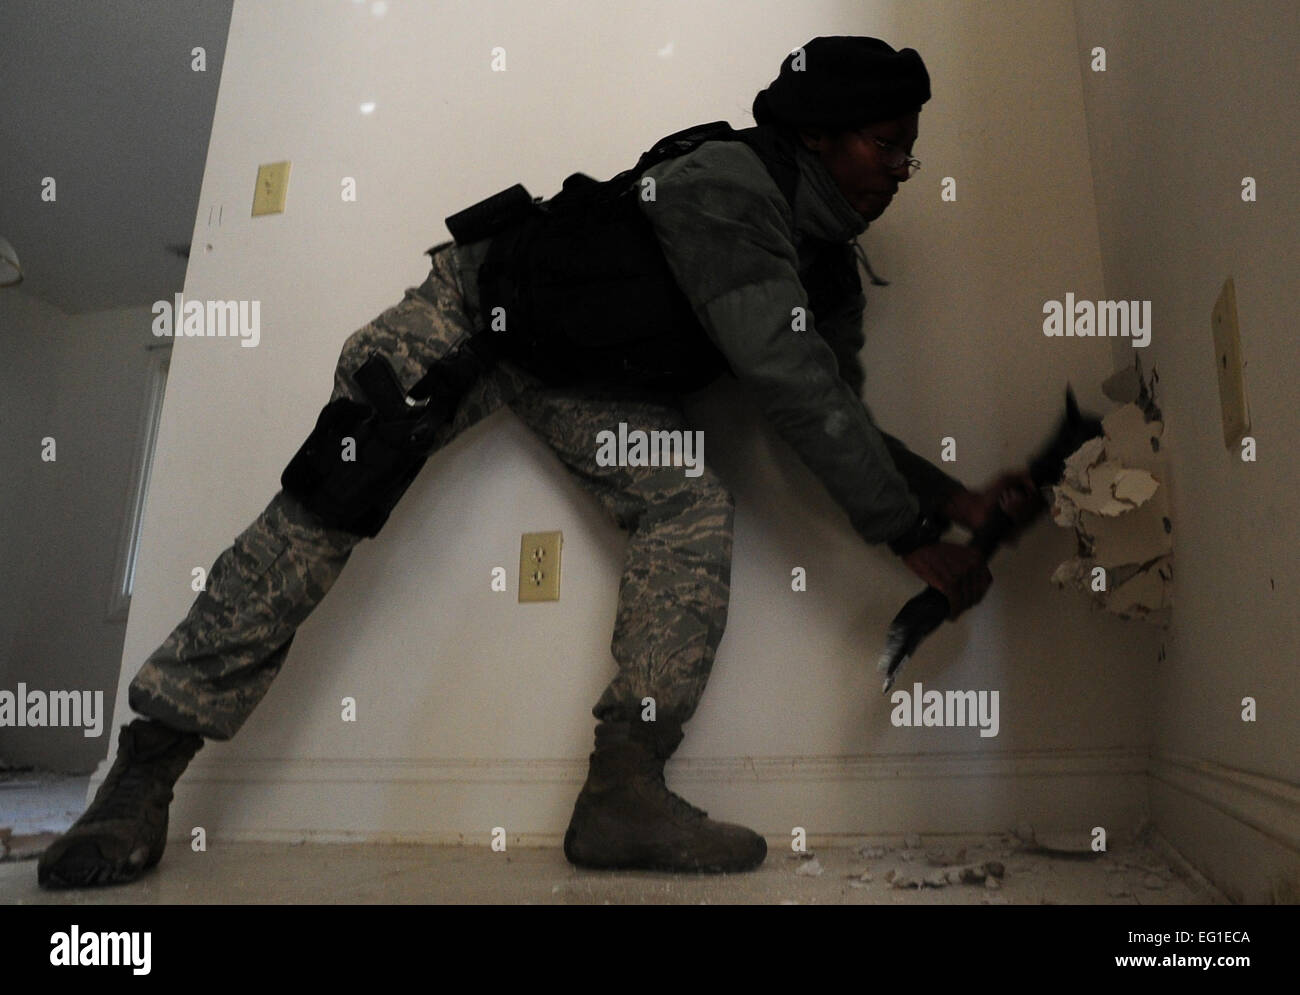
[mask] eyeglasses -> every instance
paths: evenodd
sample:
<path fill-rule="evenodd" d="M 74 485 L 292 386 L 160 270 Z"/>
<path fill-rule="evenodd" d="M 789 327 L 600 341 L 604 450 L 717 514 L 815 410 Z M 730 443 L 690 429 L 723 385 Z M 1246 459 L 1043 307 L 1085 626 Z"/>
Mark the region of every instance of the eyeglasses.
<path fill-rule="evenodd" d="M 902 149 L 875 136 L 863 136 L 871 138 L 884 154 L 884 161 L 887 168 L 891 170 L 897 169 L 906 164 L 908 168 L 909 177 L 921 169 L 921 161 L 911 157 Z"/>

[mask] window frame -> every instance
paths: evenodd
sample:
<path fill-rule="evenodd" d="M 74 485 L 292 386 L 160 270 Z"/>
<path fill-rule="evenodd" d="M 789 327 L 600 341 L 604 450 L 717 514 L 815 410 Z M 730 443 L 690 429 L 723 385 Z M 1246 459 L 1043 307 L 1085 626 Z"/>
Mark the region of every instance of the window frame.
<path fill-rule="evenodd" d="M 145 345 L 150 353 L 145 398 L 137 435 L 139 443 L 135 454 L 126 514 L 120 529 L 111 590 L 106 614 L 109 621 L 123 621 L 127 618 L 132 596 L 144 517 L 154 464 L 158 434 L 172 350 L 171 342 Z"/>

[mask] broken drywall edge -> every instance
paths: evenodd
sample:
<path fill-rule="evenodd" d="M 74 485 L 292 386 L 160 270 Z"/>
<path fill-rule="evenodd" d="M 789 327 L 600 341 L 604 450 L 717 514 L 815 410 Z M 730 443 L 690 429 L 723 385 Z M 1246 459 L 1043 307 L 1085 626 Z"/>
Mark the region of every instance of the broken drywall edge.
<path fill-rule="evenodd" d="M 1063 482 L 1079 490 L 1088 491 L 1088 470 L 1104 458 L 1105 439 L 1102 435 L 1087 441 L 1065 460 Z"/>
<path fill-rule="evenodd" d="M 1127 468 L 1114 461 L 1107 460 L 1086 469 L 1087 485 L 1084 489 L 1068 484 L 1056 485 L 1054 492 L 1054 506 L 1063 509 L 1066 504 L 1073 505 L 1075 510 L 1113 517 L 1135 509 L 1150 499 L 1159 487 L 1159 481 L 1146 470 Z M 1061 512 L 1069 515 L 1070 525 L 1077 521 L 1076 514 Z"/>
<path fill-rule="evenodd" d="M 1125 582 L 1108 585 L 1105 591 L 1095 591 L 1092 586 L 1091 572 L 1095 564 L 1087 560 L 1072 560 L 1061 564 L 1051 579 L 1060 588 L 1070 587 L 1088 594 L 1094 606 L 1126 619 L 1140 619 L 1167 626 L 1172 606 L 1172 569 L 1168 558 L 1162 558 L 1149 566 L 1131 569 Z"/>
<path fill-rule="evenodd" d="M 1090 558 L 1098 565 L 1110 569 L 1130 564 L 1143 564 L 1172 552 L 1172 524 L 1165 505 L 1163 491 L 1158 491 L 1153 498 L 1135 510 L 1116 516 L 1103 516 L 1084 511 L 1080 512 L 1076 530 L 1086 544 Z"/>
<path fill-rule="evenodd" d="M 1075 557 L 1058 565 L 1051 578 L 1052 583 L 1063 588 L 1069 586 L 1089 591 L 1092 564 L 1083 558 Z"/>
<path fill-rule="evenodd" d="M 1138 564 L 1127 564 L 1111 568 L 1107 573 L 1107 587 L 1116 588 L 1126 583 L 1147 568 L 1150 564 Z"/>
<path fill-rule="evenodd" d="M 1073 501 L 1063 498 L 1059 487 L 1053 487 L 1052 493 L 1053 499 L 1051 510 L 1051 516 L 1054 522 L 1063 527 L 1072 528 L 1077 524 L 1078 508 Z"/>
<path fill-rule="evenodd" d="M 1151 384 L 1144 379 L 1139 359 L 1132 370 L 1119 371 L 1102 385 L 1104 394 L 1122 405 L 1102 418 L 1103 434 L 1085 443 L 1065 460 L 1062 482 L 1052 488 L 1052 520 L 1075 531 L 1078 555 L 1059 564 L 1050 579 L 1057 587 L 1072 587 L 1086 592 L 1095 606 L 1125 618 L 1139 618 L 1167 626 L 1172 602 L 1172 522 L 1169 516 L 1167 490 L 1161 485 L 1168 468 L 1159 455 L 1164 427 Z"/>
<path fill-rule="evenodd" d="M 1066 527 L 1073 527 L 1079 524 L 1079 513 L 1084 512 L 1107 517 L 1116 517 L 1137 509 L 1150 500 L 1160 488 L 1160 479 L 1148 470 L 1130 469 L 1113 462 L 1104 462 L 1088 470 L 1090 488 L 1084 489 L 1065 483 L 1052 486 L 1052 517 L 1056 523 Z"/>
<path fill-rule="evenodd" d="M 1089 440 L 1066 458 L 1061 482 L 1052 488 L 1052 520 L 1074 531 L 1079 548 L 1076 556 L 1058 565 L 1052 576 L 1052 584 L 1084 590 L 1094 605 L 1123 618 L 1137 618 L 1168 625 L 1173 599 L 1173 530 L 1165 481 L 1167 466 L 1160 453 L 1165 427 L 1151 382 L 1146 381 L 1137 357 L 1133 368 L 1117 372 L 1102 385 L 1102 393 L 1121 405 L 1101 420 L 1102 435 Z"/>
<path fill-rule="evenodd" d="M 1105 451 L 1108 459 L 1118 460 L 1124 467 L 1152 470 L 1158 459 L 1164 426 L 1162 421 L 1147 421 L 1141 408 L 1134 404 L 1127 404 L 1103 417 L 1103 429 L 1106 441 Z"/>
<path fill-rule="evenodd" d="M 1162 414 L 1155 400 L 1154 383 L 1158 382 L 1158 375 L 1153 367 L 1151 379 L 1146 378 L 1143 373 L 1140 353 L 1134 353 L 1134 365 L 1116 372 L 1102 382 L 1102 392 L 1109 399 L 1119 404 L 1136 404 L 1144 413 L 1148 421 L 1158 421 L 1162 419 Z"/>
<path fill-rule="evenodd" d="M 1111 481 L 1111 489 L 1115 500 L 1135 508 L 1142 505 L 1153 496 L 1160 485 L 1150 472 L 1142 469 L 1122 468 Z"/>
<path fill-rule="evenodd" d="M 1117 403 L 1124 404 L 1136 402 L 1140 397 L 1143 386 L 1142 379 L 1136 367 L 1129 367 L 1116 372 L 1104 380 L 1101 386 L 1103 394 L 1109 399 Z"/>
<path fill-rule="evenodd" d="M 1127 618 L 1141 618 L 1160 608 L 1160 601 L 1163 596 L 1163 582 L 1157 577 L 1145 573 L 1119 590 L 1105 607 L 1114 614 Z"/>
<path fill-rule="evenodd" d="M 1108 599 L 1107 609 L 1124 617 L 1136 617 L 1145 618 L 1172 606 L 1172 563 L 1168 557 L 1163 557 L 1124 583 L 1113 588 Z"/>
<path fill-rule="evenodd" d="M 1140 409 L 1130 403 L 1103 418 L 1103 435 L 1088 441 L 1066 459 L 1062 481 L 1054 489 L 1053 518 L 1061 525 L 1074 526 L 1078 517 L 1069 506 L 1103 515 L 1119 515 L 1141 505 L 1153 495 L 1159 486 L 1159 481 L 1153 472 L 1161 465 L 1155 456 L 1164 424 L 1157 422 L 1146 422 Z"/>

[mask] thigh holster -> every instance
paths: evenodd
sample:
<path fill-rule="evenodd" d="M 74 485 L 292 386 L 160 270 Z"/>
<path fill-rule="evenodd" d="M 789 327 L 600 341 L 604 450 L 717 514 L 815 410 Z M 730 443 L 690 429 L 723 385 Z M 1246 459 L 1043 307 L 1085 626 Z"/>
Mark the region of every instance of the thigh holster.
<path fill-rule="evenodd" d="M 408 394 L 385 358 L 374 352 L 352 376 L 365 399 L 337 398 L 324 407 L 313 430 L 281 475 L 281 486 L 328 526 L 371 538 L 377 534 L 430 455 L 439 429 L 451 422 L 464 391 L 491 365 L 491 354 L 483 348 L 484 340 L 470 342 L 433 366 Z"/>

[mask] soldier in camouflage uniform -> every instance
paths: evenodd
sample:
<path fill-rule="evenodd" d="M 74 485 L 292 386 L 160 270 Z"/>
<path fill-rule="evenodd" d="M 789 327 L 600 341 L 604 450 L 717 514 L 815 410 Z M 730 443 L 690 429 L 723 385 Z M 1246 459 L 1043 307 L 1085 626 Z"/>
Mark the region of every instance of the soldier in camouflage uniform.
<path fill-rule="evenodd" d="M 686 477 L 678 467 L 602 467 L 594 460 L 596 433 L 620 422 L 646 431 L 687 429 L 679 398 L 663 394 L 617 395 L 553 388 L 504 360 L 474 385 L 434 444 L 435 451 L 505 404 L 542 438 L 620 527 L 631 531 L 612 649 L 621 669 L 601 702 L 635 704 L 653 694 L 660 710 L 687 719 L 695 709 L 723 631 L 728 603 L 733 503 L 727 491 L 708 467 L 699 477 Z M 237 732 L 277 675 L 298 627 L 331 588 L 361 537 L 326 526 L 283 490 L 214 563 L 206 585 L 187 616 L 147 660 L 128 690 L 131 709 L 181 730 L 224 741 Z M 389 360 L 406 390 L 475 330 L 474 316 L 467 311 L 449 243 L 433 252 L 431 272 L 420 287 L 408 289 L 403 300 L 347 339 L 336 368 L 333 398 L 359 395 L 350 375 L 375 350 Z"/>
<path fill-rule="evenodd" d="M 966 547 L 935 541 L 933 512 L 973 528 L 998 504 L 1024 522 L 1005 477 L 981 497 L 877 430 L 860 398 L 861 293 L 855 306 L 817 315 L 816 331 L 790 332 L 791 305 L 807 311 L 805 255 L 816 242 L 844 245 L 882 211 L 911 168 L 896 154 L 915 140 L 917 111 L 929 96 L 929 79 L 915 51 L 897 52 L 875 39 L 831 38 L 806 45 L 810 71 L 796 70 L 788 57 L 777 80 L 755 100 L 755 113 L 801 129 L 800 184 L 791 203 L 776 187 L 756 154 L 732 142 L 711 142 L 650 170 L 660 185 L 661 205 L 646 209 L 673 274 L 734 373 L 756 389 L 761 408 L 848 513 L 866 542 L 888 542 L 913 571 L 948 595 L 955 615 L 981 598 L 991 579 L 980 555 Z M 763 837 L 743 827 L 716 822 L 665 787 L 663 770 L 702 694 L 726 622 L 732 546 L 733 498 L 709 468 L 693 478 L 677 467 L 603 467 L 596 462 L 596 434 L 624 421 L 630 430 L 690 431 L 677 395 L 645 391 L 553 387 L 504 360 L 474 385 L 432 442 L 434 451 L 504 404 L 539 434 L 630 537 L 611 649 L 620 669 L 596 706 L 596 747 L 564 841 L 565 855 L 580 866 L 729 872 L 756 867 L 767 854 Z M 172 787 L 204 739 L 233 737 L 264 694 L 284 661 L 297 629 L 336 581 L 360 536 L 328 526 L 283 490 L 218 559 L 190 612 L 146 662 L 128 689 L 131 708 L 145 717 L 123 728 L 113 768 L 86 814 L 40 859 L 39 880 L 51 888 L 130 881 L 163 853 Z M 429 367 L 484 326 L 475 282 L 482 247 L 445 244 L 434 249 L 428 279 L 346 341 L 336 369 L 333 397 L 361 398 L 351 377 L 374 352 L 386 358 L 408 392 Z M 862 120 L 884 122 L 889 139 L 860 135 Z M 641 721 L 642 698 L 655 699 L 656 720 Z"/>
<path fill-rule="evenodd" d="M 331 588 L 362 537 L 329 527 L 283 490 L 219 558 L 186 617 L 147 660 L 128 688 L 131 709 L 155 721 L 137 720 L 122 730 L 118 761 L 82 820 L 42 855 L 38 876 L 46 886 L 79 886 L 130 881 L 161 858 L 172 785 L 205 737 L 222 741 L 233 737 L 262 698 L 285 660 L 296 630 Z M 505 360 L 474 385 L 433 445 L 437 450 L 505 404 L 542 437 L 621 527 L 631 532 L 612 647 L 619 671 L 593 711 L 602 719 L 625 719 L 640 712 L 643 697 L 655 697 L 661 721 L 647 727 L 662 789 L 662 763 L 681 739 L 681 726 L 696 709 L 723 632 L 728 605 L 734 505 L 730 494 L 709 468 L 690 478 L 677 467 L 604 467 L 595 462 L 595 433 L 623 421 L 631 429 L 686 431 L 680 399 L 671 395 L 552 388 Z M 333 398 L 357 394 L 351 375 L 374 350 L 388 359 L 406 389 L 475 330 L 475 316 L 468 311 L 448 242 L 433 252 L 430 275 L 399 302 L 347 339 L 336 368 Z M 681 837 L 700 837 L 698 826 L 707 821 L 714 839 L 711 851 L 700 850 L 690 867 L 729 866 L 737 836 L 748 842 L 747 865 L 762 859 L 763 838 L 742 829 L 716 824 L 663 788 L 669 817 L 682 827 L 661 833 L 656 848 L 681 846 Z M 123 759 L 154 765 L 154 783 L 166 785 L 162 811 L 143 821 L 112 801 L 121 794 Z M 625 745 L 624 761 L 638 759 Z"/>

